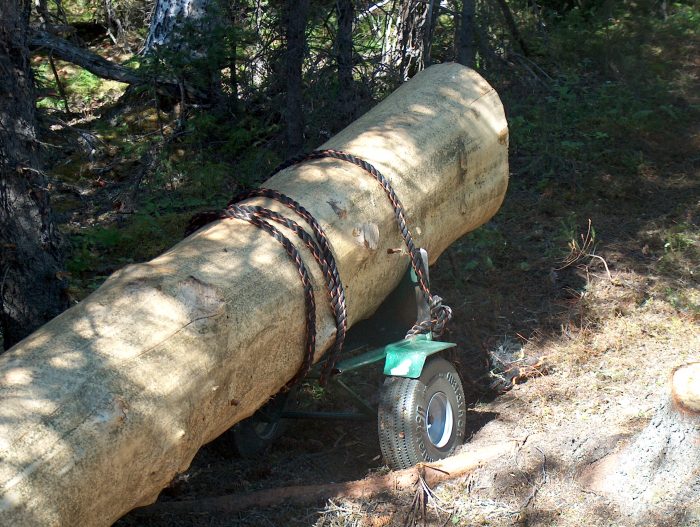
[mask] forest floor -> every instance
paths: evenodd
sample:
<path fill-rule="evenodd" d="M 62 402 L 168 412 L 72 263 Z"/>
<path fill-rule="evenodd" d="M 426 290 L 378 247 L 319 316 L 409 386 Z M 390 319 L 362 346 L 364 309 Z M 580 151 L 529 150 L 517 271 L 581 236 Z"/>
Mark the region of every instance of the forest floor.
<path fill-rule="evenodd" d="M 602 35 L 592 30 L 582 41 L 565 46 L 553 40 L 558 61 L 578 47 L 588 47 L 597 64 L 581 60 L 568 69 L 529 65 L 516 81 L 486 74 L 502 95 L 511 128 L 511 184 L 501 211 L 490 223 L 451 246 L 431 271 L 433 287 L 455 310 L 450 339 L 459 344 L 458 364 L 470 402 L 467 451 L 506 441 L 512 445 L 506 454 L 466 475 L 436 486 L 425 525 L 544 526 L 663 524 L 656 518 L 631 518 L 610 499 L 587 488 L 583 475 L 592 464 L 620 448 L 630 436 L 642 429 L 665 396 L 671 368 L 700 357 L 700 15 L 691 9 L 666 22 L 633 19 L 610 25 Z M 201 135 L 161 156 L 157 144 L 173 125 L 172 116 L 149 110 L 105 109 L 123 88 L 86 81 L 87 93 L 69 126 L 53 123 L 61 160 L 50 173 L 56 190 L 54 201 L 71 244 L 69 266 L 73 297 L 80 299 L 115 269 L 134 260 L 152 257 L 175 240 L 191 211 L 211 203 L 212 183 L 181 189 L 179 184 L 185 148 L 194 148 Z M 387 492 L 371 500 L 336 499 L 310 505 L 287 503 L 234 513 L 219 510 L 167 513 L 167 503 L 231 495 L 263 489 L 354 480 L 385 472 L 374 422 L 328 423 L 290 422 L 286 434 L 259 459 L 242 459 L 233 453 L 228 434 L 201 449 L 188 472 L 161 495 L 159 509 L 132 512 L 117 523 L 121 526 L 405 526 L 415 492 Z M 691 503 L 668 518 L 669 525 L 700 525 L 700 503 Z M 139 181 L 141 166 L 157 154 L 167 167 Z M 514 384 L 499 382 L 499 361 L 520 369 Z M 215 197 L 233 195 L 232 182 L 224 175 L 217 179 Z M 371 376 L 357 380 L 372 390 L 381 379 Z M 165 204 L 153 189 L 171 189 Z M 269 167 L 277 160 L 258 155 L 257 161 Z M 70 151 L 77 135 L 81 149 Z M 193 126 L 213 126 L 200 118 Z"/>

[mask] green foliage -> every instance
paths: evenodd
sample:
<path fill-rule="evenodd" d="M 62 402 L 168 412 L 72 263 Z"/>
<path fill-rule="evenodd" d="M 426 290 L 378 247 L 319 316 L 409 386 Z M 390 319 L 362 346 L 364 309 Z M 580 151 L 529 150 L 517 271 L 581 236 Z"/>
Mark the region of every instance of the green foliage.
<path fill-rule="evenodd" d="M 182 140 L 171 146 L 153 182 L 154 191 L 164 186 L 175 192 L 174 197 L 181 202 L 181 194 L 187 194 L 189 200 L 194 197 L 209 204 L 224 203 L 231 197 L 236 188 L 253 186 L 261 181 L 281 159 L 274 151 L 260 149 L 259 145 L 263 144 L 280 131 L 277 124 L 267 125 L 252 117 L 243 118 L 233 125 L 227 118 L 202 111 L 189 119 Z"/>
<path fill-rule="evenodd" d="M 687 284 L 698 283 L 698 262 L 700 262 L 700 230 L 697 225 L 686 223 L 678 223 L 662 232 L 662 253 L 658 262 L 658 269 L 662 272 L 679 278 L 682 283 Z M 680 299 L 685 294 L 680 288 L 677 295 Z"/>
<path fill-rule="evenodd" d="M 154 210 L 137 213 L 130 222 L 122 226 L 112 225 L 104 226 L 98 225 L 84 229 L 71 237 L 70 242 L 73 248 L 67 263 L 67 268 L 74 281 L 78 281 L 78 290 L 86 285 L 79 281 L 83 278 L 104 277 L 118 268 L 129 263 L 144 261 L 153 258 L 182 238 L 184 227 L 189 218 L 190 214 L 174 213 L 161 214 Z M 90 280 L 86 288 L 97 286 L 101 280 Z"/>
<path fill-rule="evenodd" d="M 596 6 L 585 13 L 577 6 L 560 18 L 553 27 L 546 42 L 538 39 L 543 61 L 551 61 L 550 70 L 556 72 L 546 91 L 507 101 L 512 116 L 510 120 L 512 152 L 524 160 L 521 172 L 536 179 L 534 188 L 543 193 L 554 184 L 580 190 L 582 177 L 595 173 L 598 167 L 636 174 L 644 169 L 644 152 L 652 135 L 655 141 L 672 140 L 677 131 L 697 117 L 700 109 L 685 102 L 684 94 L 690 93 L 690 84 L 675 64 L 683 57 L 665 57 L 665 41 L 687 34 L 700 32 L 700 23 L 697 11 L 689 6 L 676 4 L 667 21 L 655 16 L 631 16 L 632 6 L 618 6 L 613 13 L 601 14 Z"/>
<path fill-rule="evenodd" d="M 477 269 L 486 270 L 492 270 L 495 266 L 494 261 L 502 257 L 507 251 L 507 243 L 505 238 L 496 224 L 492 222 L 468 234 L 456 243 L 454 249 L 455 253 L 462 262 L 463 271 L 473 271 Z"/>
<path fill-rule="evenodd" d="M 86 101 L 90 99 L 97 94 L 102 84 L 103 80 L 88 71 L 81 69 L 72 81 L 67 87 L 67 91 L 81 97 Z"/>
<path fill-rule="evenodd" d="M 665 298 L 675 309 L 692 317 L 696 318 L 700 316 L 700 296 L 696 294 L 693 294 L 691 290 L 676 289 L 670 287 L 665 290 Z"/>
<path fill-rule="evenodd" d="M 72 110 L 84 108 L 96 103 L 110 93 L 121 92 L 122 85 L 113 81 L 109 81 L 102 79 L 82 68 L 56 60 L 55 64 L 61 75 L 61 82 L 70 106 Z M 60 89 L 47 58 L 34 65 L 34 73 L 38 88 L 43 92 L 50 92 L 49 96 L 42 96 L 37 103 L 37 108 L 54 109 L 65 109 L 64 102 L 59 95 Z"/>
<path fill-rule="evenodd" d="M 693 226 L 686 224 L 678 224 L 668 232 L 664 245 L 664 251 L 667 253 L 681 253 L 696 246 L 698 242 L 692 237 Z"/>

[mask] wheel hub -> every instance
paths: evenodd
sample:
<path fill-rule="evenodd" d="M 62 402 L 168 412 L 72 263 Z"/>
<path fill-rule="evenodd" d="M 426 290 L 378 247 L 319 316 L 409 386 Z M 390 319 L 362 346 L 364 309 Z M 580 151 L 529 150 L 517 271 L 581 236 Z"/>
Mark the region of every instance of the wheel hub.
<path fill-rule="evenodd" d="M 427 434 L 430 441 L 435 447 L 440 448 L 444 447 L 449 442 L 452 432 L 454 423 L 452 406 L 444 392 L 436 392 L 430 399 L 426 414 L 427 430 Z"/>

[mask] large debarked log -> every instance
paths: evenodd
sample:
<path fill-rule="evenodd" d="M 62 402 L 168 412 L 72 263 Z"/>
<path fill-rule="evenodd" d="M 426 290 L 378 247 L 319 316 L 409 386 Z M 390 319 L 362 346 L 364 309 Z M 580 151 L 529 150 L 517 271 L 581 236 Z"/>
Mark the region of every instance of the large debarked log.
<path fill-rule="evenodd" d="M 148 263 L 129 266 L 112 275 L 95 293 L 47 324 L 0 357 L 0 525 L 108 525 L 134 507 L 151 503 L 175 475 L 187 468 L 198 448 L 253 412 L 293 377 L 302 362 L 305 332 L 303 291 L 295 268 L 279 243 L 262 231 L 240 220 L 223 220 L 207 226 Z M 486 222 L 499 208 L 507 186 L 507 126 L 499 95 L 475 72 L 455 64 L 431 66 L 321 147 L 347 151 L 372 163 L 389 179 L 404 205 L 417 244 L 426 248 L 434 261 L 454 239 Z M 346 290 L 350 326 L 371 314 L 398 282 L 409 264 L 406 254 L 389 251 L 402 245 L 391 205 L 379 184 L 360 168 L 343 161 L 325 159 L 294 166 L 272 177 L 265 185 L 290 195 L 312 212 L 328 235 Z M 318 357 L 331 345 L 335 329 L 331 312 L 325 301 L 324 279 L 304 247 L 302 252 L 312 273 L 317 299 Z M 249 200 L 290 216 L 283 206 L 264 199 Z"/>

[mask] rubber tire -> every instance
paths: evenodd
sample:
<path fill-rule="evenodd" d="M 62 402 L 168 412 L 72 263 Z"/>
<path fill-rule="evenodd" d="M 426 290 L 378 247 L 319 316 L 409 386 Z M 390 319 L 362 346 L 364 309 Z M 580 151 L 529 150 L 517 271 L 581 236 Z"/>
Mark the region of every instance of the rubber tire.
<path fill-rule="evenodd" d="M 463 387 L 458 374 L 451 363 L 439 356 L 428 360 L 419 379 L 396 377 L 387 377 L 382 390 L 378 414 L 378 427 L 380 447 L 385 461 L 390 468 L 398 470 L 408 468 L 420 462 L 430 462 L 450 456 L 464 442 L 466 409 Z M 453 419 L 450 437 L 441 448 L 436 445 L 429 439 L 426 421 L 427 406 L 433 395 L 442 391 L 451 407 Z"/>
<path fill-rule="evenodd" d="M 284 432 L 287 422 L 281 416 L 286 404 L 287 394 L 278 394 L 252 416 L 236 424 L 232 429 L 235 448 L 242 458 L 254 458 L 264 453 Z"/>

